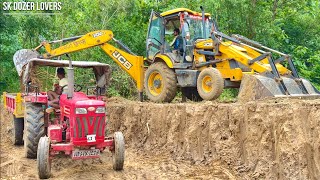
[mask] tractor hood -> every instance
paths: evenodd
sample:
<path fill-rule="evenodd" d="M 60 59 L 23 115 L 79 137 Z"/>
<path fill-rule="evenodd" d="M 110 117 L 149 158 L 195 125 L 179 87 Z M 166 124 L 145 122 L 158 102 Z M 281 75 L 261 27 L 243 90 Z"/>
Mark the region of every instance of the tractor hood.
<path fill-rule="evenodd" d="M 80 92 L 75 92 L 73 97 L 72 99 L 68 99 L 66 94 L 62 94 L 60 97 L 60 104 L 70 105 L 68 106 L 72 107 L 80 107 L 97 106 L 105 106 L 105 102 L 100 100 L 91 99 L 87 97 L 84 93 Z"/>

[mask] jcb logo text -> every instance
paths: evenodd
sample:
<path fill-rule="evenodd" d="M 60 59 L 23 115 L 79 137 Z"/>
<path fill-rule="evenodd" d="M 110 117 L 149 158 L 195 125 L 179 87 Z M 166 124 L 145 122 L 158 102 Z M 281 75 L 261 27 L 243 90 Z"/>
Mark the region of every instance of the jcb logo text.
<path fill-rule="evenodd" d="M 127 69 L 129 70 L 132 66 L 132 64 L 126 59 L 117 51 L 115 50 L 112 55 Z"/>

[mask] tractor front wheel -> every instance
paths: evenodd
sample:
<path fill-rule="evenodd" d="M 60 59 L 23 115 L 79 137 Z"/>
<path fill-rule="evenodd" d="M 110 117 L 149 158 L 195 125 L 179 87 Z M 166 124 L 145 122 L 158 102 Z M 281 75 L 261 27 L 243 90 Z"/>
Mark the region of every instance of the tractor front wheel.
<path fill-rule="evenodd" d="M 51 168 L 50 149 L 50 138 L 48 137 L 41 137 L 39 143 L 38 147 L 37 160 L 37 164 L 38 174 L 40 179 L 46 179 L 50 178 L 51 174 Z"/>
<path fill-rule="evenodd" d="M 123 168 L 124 162 L 125 150 L 125 146 L 124 137 L 122 133 L 120 132 L 115 132 L 114 135 L 114 148 L 112 152 L 113 156 L 113 169 L 117 171 L 122 170 Z"/>
<path fill-rule="evenodd" d="M 156 102 L 171 102 L 174 98 L 176 96 L 177 86 L 177 79 L 175 74 L 173 70 L 168 67 L 165 63 L 161 62 L 157 62 L 155 63 L 150 65 L 145 74 L 145 90 L 148 97 L 151 101 Z"/>
<path fill-rule="evenodd" d="M 200 96 L 205 100 L 213 100 L 218 98 L 221 94 L 223 90 L 224 86 L 224 80 L 219 70 L 218 70 L 214 68 L 210 67 L 201 71 L 198 77 L 197 82 L 197 89 Z"/>

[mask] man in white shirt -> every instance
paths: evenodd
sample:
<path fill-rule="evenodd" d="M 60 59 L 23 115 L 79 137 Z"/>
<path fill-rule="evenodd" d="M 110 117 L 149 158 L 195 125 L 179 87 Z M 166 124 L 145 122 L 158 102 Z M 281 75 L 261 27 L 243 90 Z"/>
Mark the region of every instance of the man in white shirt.
<path fill-rule="evenodd" d="M 50 107 L 46 109 L 47 114 L 48 113 L 50 113 L 55 109 L 59 109 L 59 98 L 61 94 L 66 94 L 68 90 L 67 84 L 68 86 L 68 81 L 66 77 L 65 76 L 65 70 L 61 67 L 57 69 L 57 75 L 59 79 L 59 85 L 55 85 L 55 90 L 53 91 L 49 91 L 47 92 L 48 98 L 48 104 Z"/>

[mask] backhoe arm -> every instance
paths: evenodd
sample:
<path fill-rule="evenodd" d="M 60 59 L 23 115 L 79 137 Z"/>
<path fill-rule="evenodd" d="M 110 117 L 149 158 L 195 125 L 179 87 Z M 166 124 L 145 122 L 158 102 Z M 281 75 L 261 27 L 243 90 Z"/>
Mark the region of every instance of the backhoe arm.
<path fill-rule="evenodd" d="M 93 31 L 82 36 L 78 36 L 49 42 L 42 42 L 40 46 L 36 47 L 35 50 L 37 50 L 43 46 L 47 52 L 40 57 L 42 58 L 49 59 L 66 54 L 86 49 L 97 46 L 100 46 L 106 54 L 107 54 L 124 70 L 135 80 L 137 84 L 137 88 L 140 95 L 140 100 L 142 100 L 143 84 L 144 71 L 143 64 L 143 57 L 135 55 L 124 45 L 120 42 L 114 39 L 112 31 L 108 30 L 101 30 L 97 31 Z M 121 50 L 107 43 L 111 40 L 113 40 L 128 52 L 126 52 Z M 54 49 L 51 48 L 51 44 L 63 42 L 67 42 L 68 41 L 73 41 L 69 43 Z"/>
<path fill-rule="evenodd" d="M 43 58 L 47 59 L 51 58 L 78 51 L 85 49 L 86 49 L 100 45 L 109 41 L 113 38 L 113 34 L 112 31 L 106 30 L 102 30 L 98 31 L 94 31 L 86 34 L 82 36 L 78 36 L 64 39 L 60 40 L 57 40 L 49 42 L 45 41 L 41 43 L 42 44 L 34 49 L 37 50 L 41 47 L 43 46 L 45 48 L 46 52 L 47 53 L 43 54 L 41 58 Z M 54 49 L 51 48 L 51 44 L 53 44 L 62 42 L 66 42 L 69 41 L 73 41 L 69 43 Z"/>
<path fill-rule="evenodd" d="M 132 55 L 121 50 L 107 43 L 105 43 L 100 46 L 106 54 L 107 54 L 123 69 L 136 81 L 137 87 L 139 94 L 141 102 L 142 101 L 142 97 L 144 77 L 143 57 L 142 56 L 138 56 Z"/>

